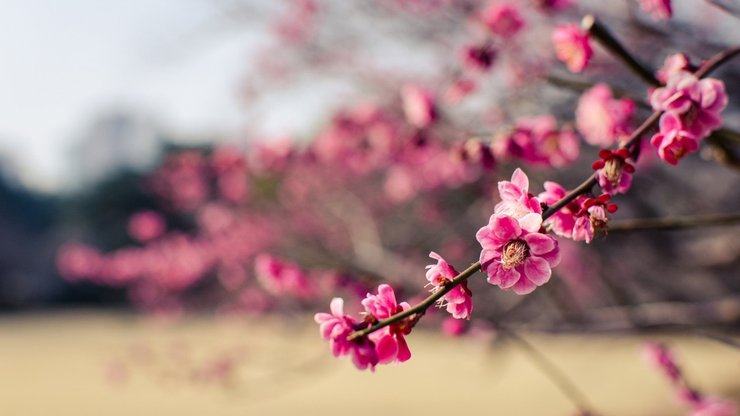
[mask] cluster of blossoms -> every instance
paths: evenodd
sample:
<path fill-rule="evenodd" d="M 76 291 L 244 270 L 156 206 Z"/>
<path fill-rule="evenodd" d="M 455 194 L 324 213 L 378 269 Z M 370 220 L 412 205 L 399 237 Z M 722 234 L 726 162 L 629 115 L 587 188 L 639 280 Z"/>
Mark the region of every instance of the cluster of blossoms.
<path fill-rule="evenodd" d="M 650 103 L 655 111 L 663 111 L 659 124 L 660 130 L 651 138 L 651 142 L 658 150 L 659 156 L 668 163 L 675 165 L 687 154 L 698 150 L 700 142 L 723 124 L 721 113 L 729 103 L 723 81 L 711 78 L 698 79 L 689 69 L 690 64 L 683 54 L 667 59 L 666 66 L 659 74 L 665 79 L 665 86 L 655 89 L 650 95 Z"/>
<path fill-rule="evenodd" d="M 647 343 L 644 350 L 645 359 L 660 372 L 672 385 L 680 402 L 688 407 L 690 411 L 690 416 L 736 416 L 738 413 L 738 409 L 732 401 L 714 397 L 706 397 L 697 390 L 691 387 L 685 377 L 678 365 L 672 352 L 665 344 L 656 342 Z"/>
<path fill-rule="evenodd" d="M 514 127 L 508 132 L 495 137 L 491 146 L 495 156 L 502 160 L 520 160 L 528 164 L 550 167 L 563 167 L 577 160 L 580 153 L 580 142 L 572 129 L 566 126 L 560 129 L 557 128 L 557 121 L 550 115 L 519 119 Z"/>
<path fill-rule="evenodd" d="M 359 321 L 344 313 L 344 301 L 340 298 L 335 298 L 331 301 L 330 308 L 331 314 L 325 313 L 319 313 L 315 315 L 315 321 L 319 324 L 322 337 L 330 342 L 332 352 L 335 357 L 350 355 L 354 364 L 359 369 L 374 369 L 377 364 L 385 364 L 406 361 L 412 356 L 404 337 L 412 331 L 413 321 L 406 320 L 386 326 L 380 330 L 374 332 L 367 337 L 359 337 L 349 341 L 348 337 L 355 331 L 364 329 L 381 320 L 410 308 L 407 302 L 397 303 L 394 291 L 388 284 L 379 285 L 377 294 L 369 294 L 362 300 L 362 304 L 365 309 Z"/>

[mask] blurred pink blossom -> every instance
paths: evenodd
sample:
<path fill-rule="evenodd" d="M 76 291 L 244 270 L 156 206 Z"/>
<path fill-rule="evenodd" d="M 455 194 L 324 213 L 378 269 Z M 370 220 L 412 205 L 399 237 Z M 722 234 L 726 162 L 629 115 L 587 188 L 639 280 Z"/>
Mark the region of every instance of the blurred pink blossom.
<path fill-rule="evenodd" d="M 516 3 L 493 0 L 480 14 L 481 22 L 494 34 L 505 38 L 509 38 L 517 34 L 524 27 L 525 22 Z"/>
<path fill-rule="evenodd" d="M 158 213 L 154 211 L 141 211 L 136 213 L 129 219 L 128 228 L 129 235 L 134 239 L 140 242 L 146 242 L 159 237 L 164 233 L 166 227 L 164 218 Z"/>
<path fill-rule="evenodd" d="M 594 146 L 606 147 L 611 146 L 623 135 L 629 133 L 630 127 L 630 120 L 635 108 L 634 103 L 628 99 L 613 99 L 611 88 L 606 84 L 601 83 L 596 85 L 585 92 L 580 97 L 576 111 L 576 125 L 578 130 L 583 136 L 586 142 Z"/>
<path fill-rule="evenodd" d="M 556 56 L 560 61 L 564 62 L 570 71 L 576 73 L 582 72 L 588 65 L 593 53 L 589 40 L 589 33 L 575 24 L 559 25 L 552 34 L 552 41 L 554 45 Z"/>
<path fill-rule="evenodd" d="M 411 84 L 407 84 L 402 87 L 401 93 L 403 108 L 407 121 L 415 127 L 422 128 L 429 126 L 437 117 L 437 112 L 435 104 L 435 98 L 431 92 L 417 85 Z"/>
<path fill-rule="evenodd" d="M 659 20 L 669 20 L 672 16 L 672 11 L 671 0 L 639 0 L 640 8 L 645 12 L 651 15 L 654 19 Z"/>

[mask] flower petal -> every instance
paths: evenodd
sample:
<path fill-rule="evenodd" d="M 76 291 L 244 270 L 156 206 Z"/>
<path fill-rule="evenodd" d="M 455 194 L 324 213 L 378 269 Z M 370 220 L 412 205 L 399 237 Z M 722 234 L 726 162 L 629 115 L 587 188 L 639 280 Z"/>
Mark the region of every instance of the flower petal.
<path fill-rule="evenodd" d="M 519 224 L 521 228 L 531 233 L 535 233 L 539 231 L 542 223 L 542 215 L 534 213 L 531 213 L 526 215 L 519 219 Z"/>
<path fill-rule="evenodd" d="M 551 269 L 549 263 L 544 259 L 536 256 L 532 256 L 527 259 L 524 264 L 524 271 L 526 278 L 530 280 L 533 283 L 539 286 L 549 281 L 551 274 Z"/>
<path fill-rule="evenodd" d="M 548 235 L 540 233 L 531 233 L 524 236 L 523 238 L 529 247 L 529 252 L 536 255 L 540 255 L 551 251 L 555 248 L 556 244 L 555 239 Z"/>

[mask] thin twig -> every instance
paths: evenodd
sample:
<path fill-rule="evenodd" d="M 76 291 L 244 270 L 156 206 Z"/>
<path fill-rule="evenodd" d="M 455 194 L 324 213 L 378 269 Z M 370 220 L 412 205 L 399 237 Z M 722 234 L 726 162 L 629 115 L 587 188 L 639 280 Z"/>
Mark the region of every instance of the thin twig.
<path fill-rule="evenodd" d="M 564 372 L 557 367 L 530 343 L 513 331 L 505 328 L 500 328 L 500 331 L 505 333 L 510 339 L 520 346 L 523 351 L 529 356 L 532 361 L 559 389 L 572 403 L 582 415 L 595 415 L 585 396 L 567 376 Z"/>
<path fill-rule="evenodd" d="M 677 230 L 691 228 L 708 226 L 735 225 L 740 224 L 740 213 L 724 214 L 700 216 L 669 217 L 667 218 L 648 218 L 623 220 L 610 222 L 608 230 L 611 233 L 650 230 Z"/>

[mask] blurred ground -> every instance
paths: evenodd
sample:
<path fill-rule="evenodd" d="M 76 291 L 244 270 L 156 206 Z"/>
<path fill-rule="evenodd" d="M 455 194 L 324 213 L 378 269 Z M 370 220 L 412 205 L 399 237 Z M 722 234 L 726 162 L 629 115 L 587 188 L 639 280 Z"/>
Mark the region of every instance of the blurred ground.
<path fill-rule="evenodd" d="M 380 367 L 375 374 L 356 371 L 348 361 L 331 359 L 327 346 L 319 339 L 316 328 L 306 320 L 289 326 L 286 322 L 188 319 L 174 323 L 150 322 L 124 313 L 70 313 L 0 317 L 0 415 L 334 415 L 423 414 L 427 415 L 480 414 L 515 415 L 573 415 L 571 404 L 522 352 L 509 344 L 493 346 L 484 340 L 452 339 L 420 331 L 409 338 L 414 359 L 402 366 Z M 576 336 L 523 335 L 566 372 L 587 395 L 600 415 L 684 415 L 663 378 L 645 364 L 641 354 L 642 339 L 636 337 Z M 740 397 L 740 352 L 705 338 L 674 336 L 668 338 L 693 385 L 708 393 Z"/>

